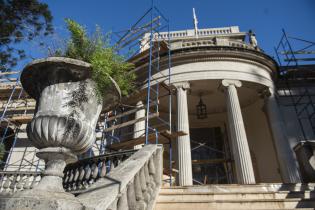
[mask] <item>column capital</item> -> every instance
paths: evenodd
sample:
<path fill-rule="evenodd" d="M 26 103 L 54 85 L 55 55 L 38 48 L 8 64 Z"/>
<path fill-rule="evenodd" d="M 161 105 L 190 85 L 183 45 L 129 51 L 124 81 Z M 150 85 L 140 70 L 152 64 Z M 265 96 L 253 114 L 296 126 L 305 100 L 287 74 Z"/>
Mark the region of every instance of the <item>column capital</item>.
<path fill-rule="evenodd" d="M 188 82 L 178 82 L 171 84 L 175 86 L 173 87 L 176 87 L 176 89 L 182 88 L 183 89 L 190 89 L 190 83 Z"/>
<path fill-rule="evenodd" d="M 242 86 L 242 82 L 238 80 L 222 80 L 222 82 L 221 82 L 224 87 L 227 87 L 232 85 L 236 87 L 241 87 Z"/>
<path fill-rule="evenodd" d="M 265 87 L 265 88 L 258 91 L 258 93 L 259 97 L 266 100 L 275 95 L 275 93 L 274 89 L 269 87 Z"/>

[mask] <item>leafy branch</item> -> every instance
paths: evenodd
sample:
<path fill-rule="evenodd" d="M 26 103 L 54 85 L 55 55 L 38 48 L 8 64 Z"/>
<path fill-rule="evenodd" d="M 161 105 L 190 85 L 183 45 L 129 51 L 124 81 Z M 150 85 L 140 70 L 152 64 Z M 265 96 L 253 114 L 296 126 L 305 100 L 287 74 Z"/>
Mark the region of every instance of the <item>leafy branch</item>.
<path fill-rule="evenodd" d="M 110 34 L 108 33 L 104 35 L 101 31 L 101 27 L 97 26 L 95 32 L 90 36 L 88 36 L 85 28 L 76 22 L 70 19 L 66 19 L 67 27 L 70 33 L 70 38 L 64 50 L 60 49 L 55 51 L 55 56 L 63 56 L 81 60 L 90 63 L 92 67 L 92 80 L 94 80 L 96 84 L 96 93 L 99 99 L 101 99 L 104 91 L 112 85 L 111 79 L 107 76 L 111 76 L 116 82 L 121 89 L 122 95 L 126 95 L 132 91 L 134 87 L 135 74 L 129 71 L 133 68 L 133 64 L 125 62 L 124 58 L 116 53 L 114 49 L 110 45 Z"/>

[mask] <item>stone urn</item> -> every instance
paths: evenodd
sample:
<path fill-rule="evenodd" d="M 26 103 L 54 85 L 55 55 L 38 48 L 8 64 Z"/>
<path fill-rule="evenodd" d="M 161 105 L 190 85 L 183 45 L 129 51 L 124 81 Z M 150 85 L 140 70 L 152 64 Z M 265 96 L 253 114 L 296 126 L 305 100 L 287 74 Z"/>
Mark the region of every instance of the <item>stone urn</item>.
<path fill-rule="evenodd" d="M 45 160 L 46 166 L 40 183 L 33 190 L 35 194 L 41 191 L 47 193 L 57 193 L 59 197 L 72 196 L 72 194 L 65 192 L 62 186 L 63 171 L 66 164 L 77 161 L 77 155 L 83 153 L 93 146 L 95 139 L 95 127 L 101 111 L 103 107 L 110 105 L 120 100 L 120 89 L 111 77 L 112 85 L 106 90 L 102 96 L 97 96 L 95 88 L 96 84 L 91 78 L 91 65 L 83 61 L 61 57 L 48 57 L 50 58 L 36 60 L 27 65 L 23 70 L 21 77 L 21 82 L 24 89 L 30 96 L 36 100 L 36 107 L 34 116 L 31 122 L 27 126 L 27 135 L 34 146 L 39 149 L 36 155 L 40 158 Z M 77 201 L 73 200 L 74 204 Z"/>

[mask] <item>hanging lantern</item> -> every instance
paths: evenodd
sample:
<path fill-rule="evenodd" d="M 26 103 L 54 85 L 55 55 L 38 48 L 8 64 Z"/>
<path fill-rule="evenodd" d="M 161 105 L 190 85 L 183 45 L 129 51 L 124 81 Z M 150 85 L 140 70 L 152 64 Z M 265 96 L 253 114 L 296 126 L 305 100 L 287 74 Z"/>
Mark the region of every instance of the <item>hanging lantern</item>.
<path fill-rule="evenodd" d="M 200 95 L 200 100 L 198 104 L 197 106 L 196 104 L 197 113 L 196 111 L 197 115 L 197 119 L 203 119 L 207 118 L 207 108 L 205 104 L 203 102 L 201 97 L 201 93 Z"/>

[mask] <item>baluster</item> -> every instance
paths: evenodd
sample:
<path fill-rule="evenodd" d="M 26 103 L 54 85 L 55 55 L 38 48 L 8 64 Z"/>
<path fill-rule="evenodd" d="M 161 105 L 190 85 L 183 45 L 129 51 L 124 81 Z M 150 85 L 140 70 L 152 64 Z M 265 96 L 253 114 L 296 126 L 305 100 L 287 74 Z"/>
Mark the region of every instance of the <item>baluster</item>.
<path fill-rule="evenodd" d="M 116 198 L 110 205 L 107 209 L 108 210 L 117 210 L 117 206 L 118 198 Z"/>
<path fill-rule="evenodd" d="M 69 169 L 64 172 L 63 185 L 64 189 L 68 189 L 71 172 L 71 169 L 69 170 Z"/>
<path fill-rule="evenodd" d="M 144 168 L 143 166 L 140 170 L 140 184 L 142 191 L 144 199 L 144 200 L 146 203 L 147 205 L 149 202 L 150 198 L 147 190 L 146 181 L 144 169 Z"/>
<path fill-rule="evenodd" d="M 10 188 L 10 182 L 11 184 L 10 178 L 11 174 L 10 176 L 9 174 L 5 176 L 5 180 L 6 179 L 3 185 L 3 187 L 4 191 L 10 192 L 8 191 L 10 191 L 9 186 Z"/>
<path fill-rule="evenodd" d="M 159 186 L 161 185 L 162 177 L 161 178 L 162 174 L 162 159 L 160 153 L 161 155 L 161 151 L 159 150 L 155 152 L 153 156 L 154 161 L 156 168 L 156 172 L 154 178 L 156 185 Z"/>
<path fill-rule="evenodd" d="M 118 200 L 117 206 L 117 210 L 129 210 L 128 206 L 127 195 L 126 189 L 125 191 L 121 193 L 121 195 Z"/>
<path fill-rule="evenodd" d="M 13 175 L 13 179 L 9 187 L 12 191 L 13 193 L 15 190 L 15 186 L 16 188 L 17 181 L 20 176 L 18 174 L 14 174 L 16 175 Z"/>
<path fill-rule="evenodd" d="M 127 184 L 127 198 L 129 210 L 136 210 L 137 208 L 135 188 L 134 180 L 131 181 L 131 182 Z"/>
<path fill-rule="evenodd" d="M 20 190 L 18 191 L 23 190 L 24 183 L 24 179 L 22 178 L 26 175 L 21 174 L 19 177 L 19 180 L 16 186 L 16 190 Z"/>
<path fill-rule="evenodd" d="M 96 163 L 94 162 L 92 166 L 92 176 L 93 182 L 95 182 L 97 178 L 99 170 L 99 168 L 98 168 Z"/>
<path fill-rule="evenodd" d="M 67 191 L 71 191 L 72 187 L 74 181 L 75 169 L 70 169 L 70 173 L 69 171 L 70 174 L 67 186 Z"/>
<path fill-rule="evenodd" d="M 72 190 L 76 190 L 77 188 L 77 182 L 79 178 L 80 173 L 80 169 L 84 167 L 82 165 L 81 168 L 77 168 L 75 169 L 73 181 L 72 186 Z"/>
<path fill-rule="evenodd" d="M 156 184 L 154 179 L 155 173 L 155 168 L 154 163 L 152 155 L 149 160 L 149 167 L 150 181 L 153 188 L 154 189 L 156 188 Z"/>
<path fill-rule="evenodd" d="M 36 173 L 33 177 L 32 183 L 31 183 L 30 187 L 32 190 L 37 183 L 37 180 L 36 180 L 38 176 Z"/>
<path fill-rule="evenodd" d="M 102 162 L 101 168 L 102 166 L 101 170 L 100 177 L 105 177 L 107 171 L 106 166 L 106 160 L 105 158 Z"/>
<path fill-rule="evenodd" d="M 85 167 L 83 164 L 78 170 L 79 171 L 78 173 L 79 175 L 77 179 L 75 180 L 76 184 L 76 188 L 77 190 L 85 187 L 85 183 L 84 185 L 85 179 L 84 180 L 85 174 Z"/>
<path fill-rule="evenodd" d="M 85 175 L 84 180 L 85 188 L 89 188 L 87 187 L 90 185 L 90 181 L 89 183 L 91 176 L 91 170 L 92 172 L 91 167 L 89 163 L 85 168 Z"/>
<path fill-rule="evenodd" d="M 147 192 L 150 197 L 151 199 L 153 195 L 153 190 L 154 190 L 151 184 L 151 181 L 148 168 L 148 162 L 146 162 L 143 168 L 146 182 L 147 190 Z"/>
<path fill-rule="evenodd" d="M 5 174 L 2 174 L 0 178 L 0 192 L 4 191 L 3 190 L 3 185 L 5 182 L 6 178 Z"/>
<path fill-rule="evenodd" d="M 119 156 L 117 161 L 117 165 L 115 166 L 119 166 L 119 165 L 122 161 L 123 156 Z"/>
<path fill-rule="evenodd" d="M 114 169 L 116 166 L 115 162 L 117 161 L 113 158 L 111 161 L 110 170 L 110 171 Z"/>
<path fill-rule="evenodd" d="M 23 188 L 26 189 L 30 189 L 30 183 L 31 185 L 30 180 L 31 175 L 29 174 L 28 174 L 25 180 L 25 182 Z"/>
<path fill-rule="evenodd" d="M 145 210 L 147 205 L 146 204 L 144 200 L 141 184 L 140 179 L 140 172 L 138 172 L 135 177 L 134 185 L 135 193 L 137 204 L 137 208 L 140 210 Z"/>

